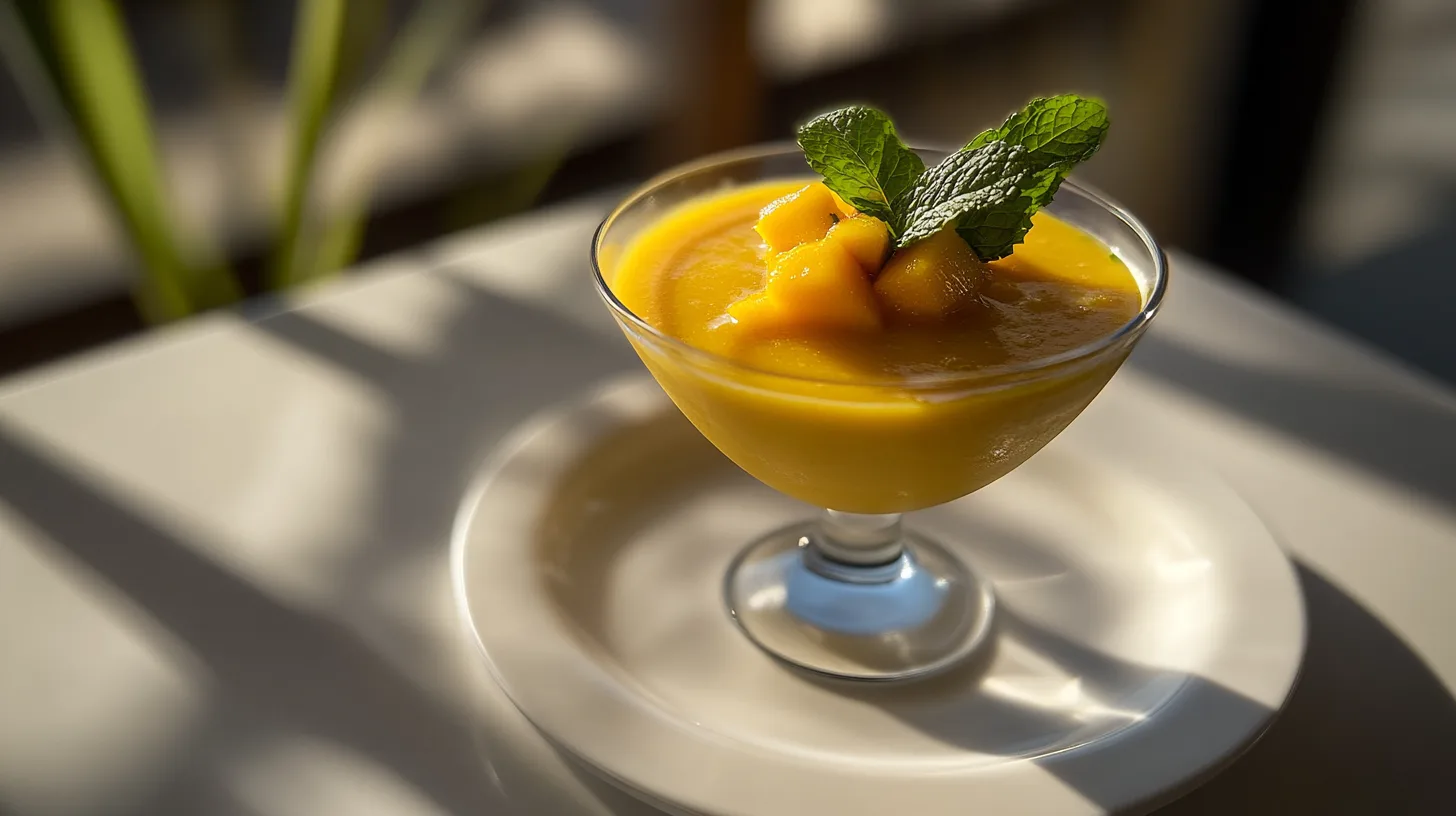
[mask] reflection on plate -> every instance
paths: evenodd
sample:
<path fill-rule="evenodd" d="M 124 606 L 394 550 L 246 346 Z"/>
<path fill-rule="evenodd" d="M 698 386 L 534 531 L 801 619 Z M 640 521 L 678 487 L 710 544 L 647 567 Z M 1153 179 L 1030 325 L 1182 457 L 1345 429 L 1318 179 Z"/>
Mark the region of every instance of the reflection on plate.
<path fill-rule="evenodd" d="M 688 812 L 740 816 L 798 816 L 805 813 L 946 815 L 979 812 L 1043 814 L 1116 812 L 1153 806 L 1214 773 L 1262 732 L 1285 699 L 1297 674 L 1304 638 L 1302 607 L 1292 568 L 1252 512 L 1228 488 L 1192 467 L 1161 457 L 1146 439 L 1073 428 L 1012 475 L 966 499 L 910 517 L 910 524 L 960 552 L 994 583 L 999 603 L 993 647 L 975 664 L 918 684 L 867 686 L 818 679 L 782 666 L 751 645 L 726 616 L 721 583 L 727 564 L 747 541 L 814 512 L 745 476 L 696 433 L 649 380 L 634 378 L 538 421 L 511 438 L 490 463 L 462 508 L 453 546 L 457 601 L 497 680 L 530 721 L 577 758 L 619 785 Z"/>

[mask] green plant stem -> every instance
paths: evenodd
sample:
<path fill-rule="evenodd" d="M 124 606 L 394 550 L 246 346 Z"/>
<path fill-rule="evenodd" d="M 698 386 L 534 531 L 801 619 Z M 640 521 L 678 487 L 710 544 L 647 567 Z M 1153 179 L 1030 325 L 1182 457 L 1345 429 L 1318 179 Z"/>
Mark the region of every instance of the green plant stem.
<path fill-rule="evenodd" d="M 353 113 L 358 121 L 375 122 L 402 115 L 441 58 L 470 30 L 471 23 L 486 5 L 484 0 L 426 0 L 412 17 L 387 55 L 378 75 L 362 95 Z M 370 203 L 370 191 L 383 164 L 381 155 L 366 156 L 351 172 L 342 194 L 336 196 L 313 221 L 297 245 L 293 268 L 301 273 L 296 282 L 325 278 L 346 266 L 357 256 Z"/>
<path fill-rule="evenodd" d="M 318 146 L 335 92 L 340 68 L 346 4 L 343 0 L 300 0 L 295 26 L 288 81 L 290 114 L 292 130 L 284 181 L 283 199 L 277 244 L 270 271 L 270 285 L 281 288 L 295 283 L 300 278 L 296 257 Z"/>
<path fill-rule="evenodd" d="M 120 16 L 113 0 L 54 0 L 25 9 L 23 16 L 7 3 L 11 18 L 29 30 L 33 52 L 22 56 L 23 37 L 7 37 L 7 50 L 15 64 L 38 63 L 41 70 L 20 71 L 37 108 L 69 112 L 69 124 L 141 260 L 144 274 L 137 296 L 143 316 L 152 321 L 177 319 L 200 309 L 226 304 L 240 296 L 235 280 L 221 264 L 190 264 L 170 221 L 149 111 Z M 53 105 L 42 100 L 48 91 Z"/>

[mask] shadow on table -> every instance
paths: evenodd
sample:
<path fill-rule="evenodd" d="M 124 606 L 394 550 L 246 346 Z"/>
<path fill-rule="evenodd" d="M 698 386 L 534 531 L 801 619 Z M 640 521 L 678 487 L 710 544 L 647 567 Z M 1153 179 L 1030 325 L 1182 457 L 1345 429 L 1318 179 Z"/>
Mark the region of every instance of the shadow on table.
<path fill-rule="evenodd" d="M 374 609 L 367 620 L 342 622 L 275 596 L 205 554 L 164 520 L 150 517 L 107 486 L 71 469 L 40 442 L 0 427 L 0 503 L 43 534 L 60 555 L 83 565 L 129 599 L 206 670 L 218 691 L 201 740 L 241 709 L 249 720 L 331 741 L 390 771 L 447 814 L 510 814 L 480 764 L 481 754 L 466 724 L 470 716 L 431 690 L 436 678 L 410 676 L 410 650 L 427 650 L 435 635 L 417 630 L 418 624 Z M 466 484 L 485 449 L 511 425 L 548 403 L 575 393 L 634 360 L 625 343 L 491 293 L 467 280 L 445 277 L 458 290 L 457 308 L 435 348 L 418 358 L 401 357 L 301 312 L 286 313 L 251 325 L 249 329 L 355 377 L 379 394 L 392 413 L 373 472 L 368 514 L 350 529 L 362 530 L 337 578 L 347 606 L 365 601 L 373 580 L 413 558 L 426 557 L 441 570 L 439 605 L 448 605 L 444 567 L 448 532 Z M 201 812 L 230 798 L 219 782 L 195 778 L 208 759 L 187 751 L 143 812 Z M 498 354 L 490 344 L 502 337 L 521 337 L 522 347 Z M 357 630 L 371 630 L 369 639 L 390 646 L 389 658 L 366 643 Z M 421 654 L 422 665 L 438 665 L 434 656 Z"/>
<path fill-rule="evenodd" d="M 1301 564 L 1298 572 L 1308 611 L 1308 643 L 1302 678 L 1284 712 L 1262 739 L 1227 771 L 1181 800 L 1157 812 L 1161 816 L 1197 816 L 1219 814 L 1432 814 L 1450 812 L 1452 805 L 1451 777 L 1456 747 L 1456 700 L 1422 660 L 1379 620 L 1334 585 Z"/>
<path fill-rule="evenodd" d="M 468 735 L 459 726 L 463 715 L 440 702 L 421 685 L 378 656 L 343 626 L 280 600 L 202 554 L 119 499 L 107 496 L 53 461 L 43 449 L 0 428 L 0 494 L 11 511 L 42 533 L 60 552 L 102 578 L 186 647 L 190 656 L 204 666 L 230 704 L 240 704 L 292 730 L 331 740 L 390 769 L 449 813 L 472 813 L 488 793 L 474 763 Z"/>
<path fill-rule="evenodd" d="M 1445 504 L 1456 506 L 1456 411 L 1392 391 L 1359 389 L 1320 381 L 1282 371 L 1267 371 L 1221 361 L 1181 342 L 1167 338 L 1153 330 L 1141 342 L 1129 363 L 1138 369 L 1318 449 L 1347 459 L 1354 465 L 1397 482 Z"/>
<path fill-rule="evenodd" d="M 401 357 L 313 317 L 310 312 L 291 312 L 250 326 L 262 336 L 358 379 L 378 394 L 390 413 L 390 433 L 382 441 L 374 474 L 372 513 L 357 527 L 370 531 L 354 546 L 340 583 L 356 587 L 424 548 L 443 547 L 460 500 L 483 457 L 501 436 L 542 408 L 579 395 L 605 377 L 633 366 L 637 360 L 619 333 L 600 335 L 532 305 L 499 296 L 446 268 L 431 272 L 436 281 L 452 289 L 454 310 L 431 353 L 415 358 Z M 510 349 L 498 348 L 503 338 L 513 338 Z M 399 632 L 400 641 L 414 640 L 413 633 Z"/>

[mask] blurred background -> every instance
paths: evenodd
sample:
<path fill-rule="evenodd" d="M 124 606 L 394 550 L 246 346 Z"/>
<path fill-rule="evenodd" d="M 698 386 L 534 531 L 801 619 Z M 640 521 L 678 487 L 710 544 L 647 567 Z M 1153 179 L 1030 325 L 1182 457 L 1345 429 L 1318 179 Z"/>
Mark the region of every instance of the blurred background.
<path fill-rule="evenodd" d="M 247 297 L 328 278 L 352 263 L 568 198 L 619 194 L 632 183 L 686 158 L 735 145 L 789 137 L 797 121 L 850 100 L 886 108 L 910 142 L 961 144 L 1034 96 L 1072 90 L 1105 97 L 1115 121 L 1108 145 L 1079 175 L 1141 215 L 1166 244 L 1196 255 L 1382 346 L 1415 366 L 1456 383 L 1456 333 L 1445 313 L 1456 295 L 1456 3 L 1441 0 L 414 0 L 0 0 L 0 373 L 13 371 Z"/>

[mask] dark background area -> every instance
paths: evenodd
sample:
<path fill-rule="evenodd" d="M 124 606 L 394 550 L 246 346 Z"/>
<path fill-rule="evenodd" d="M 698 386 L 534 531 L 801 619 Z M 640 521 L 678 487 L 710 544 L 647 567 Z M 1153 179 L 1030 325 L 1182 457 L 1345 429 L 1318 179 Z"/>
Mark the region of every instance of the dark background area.
<path fill-rule="evenodd" d="M 1115 122 L 1107 147 L 1079 174 L 1142 216 L 1165 244 L 1192 253 L 1349 329 L 1437 376 L 1456 382 L 1456 335 L 1442 315 L 1456 288 L 1456 15 L 1447 0 L 974 0 L 504 0 L 490 4 L 460 45 L 445 56 L 407 115 L 369 135 L 386 143 L 389 157 L 374 189 L 361 257 L 371 258 L 559 200 L 630 184 L 683 159 L 739 144 L 783 138 L 806 116 L 847 101 L 871 102 L 890 111 L 909 140 L 954 146 L 996 122 L 1031 96 L 1073 90 L 1106 98 Z M 295 4 L 286 0 L 131 0 L 122 7 L 153 110 L 175 208 L 188 224 L 216 236 L 245 280 L 256 280 L 266 251 L 284 124 L 284 99 Z M 128 294 L 136 263 L 81 161 L 55 127 L 34 112 L 9 68 L 0 73 L 0 373 L 17 370 L 145 329 Z M 415 3 L 386 2 L 358 74 L 363 77 Z"/>

